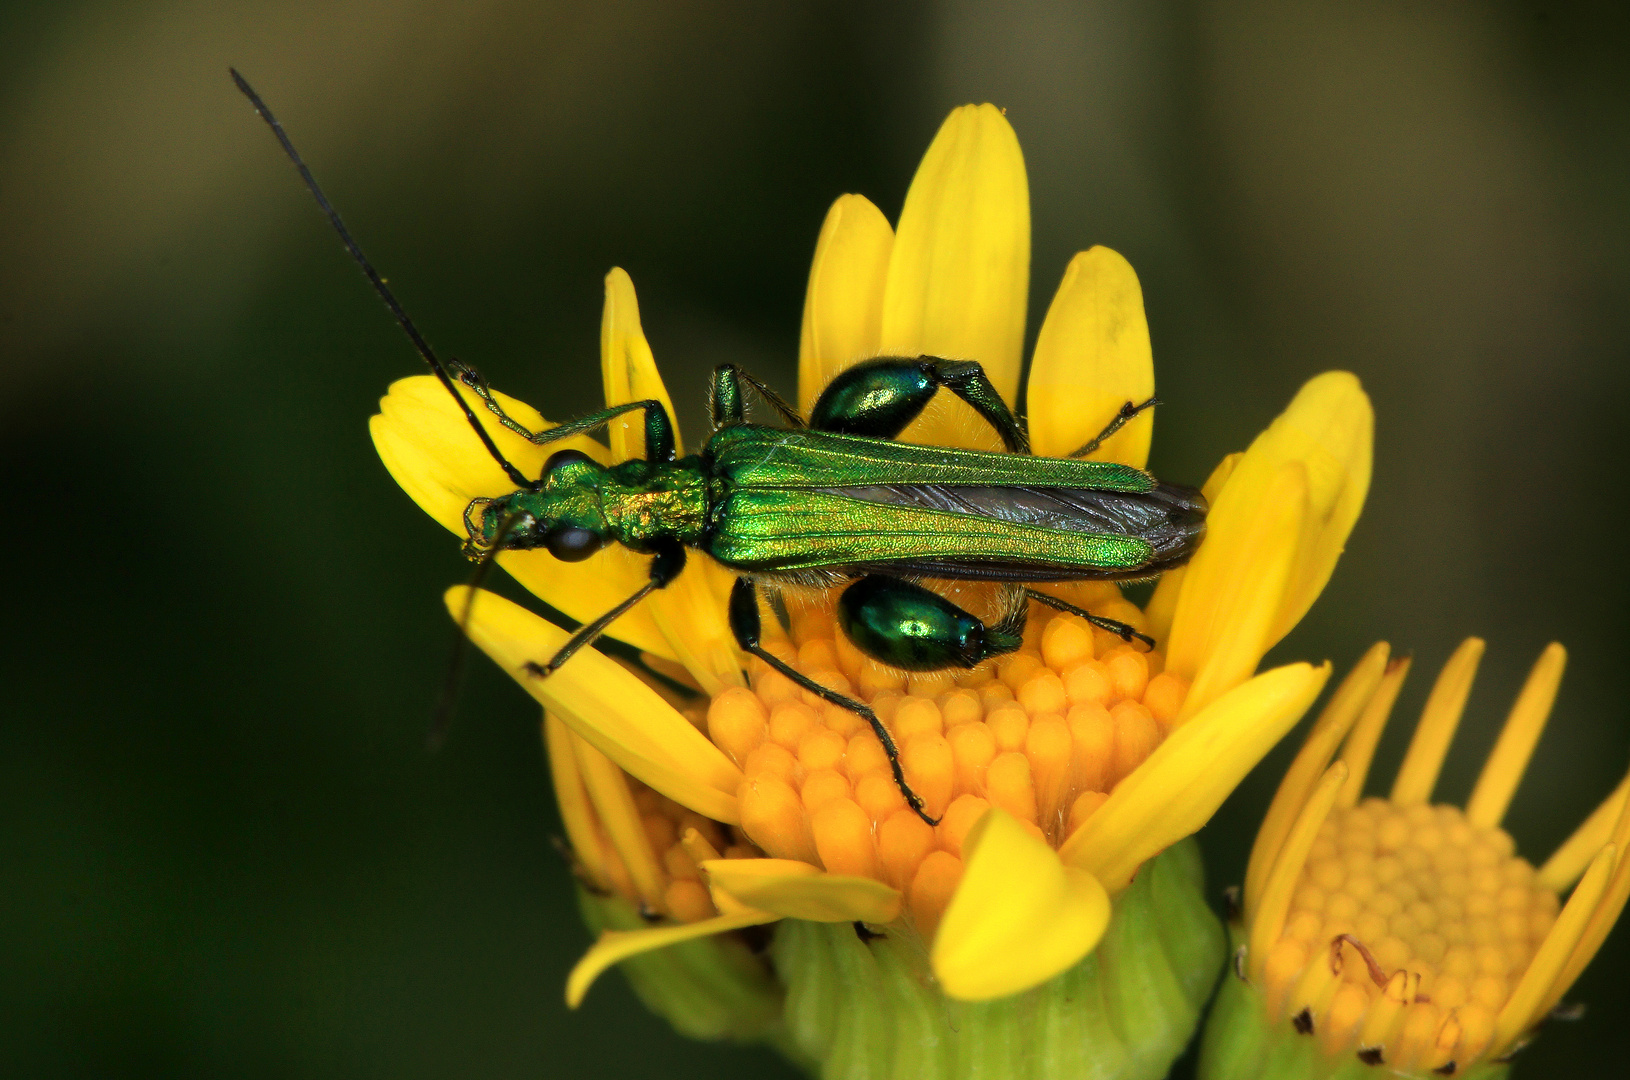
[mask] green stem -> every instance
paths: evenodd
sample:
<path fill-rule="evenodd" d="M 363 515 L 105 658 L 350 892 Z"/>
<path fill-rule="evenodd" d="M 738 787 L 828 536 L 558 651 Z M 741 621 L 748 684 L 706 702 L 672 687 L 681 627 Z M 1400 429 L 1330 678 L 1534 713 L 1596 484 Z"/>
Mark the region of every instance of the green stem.
<path fill-rule="evenodd" d="M 1072 969 L 1025 993 L 990 1002 L 970 1003 L 948 1000 L 934 984 L 921 938 L 901 929 L 864 941 L 850 925 L 786 921 L 778 925 L 770 956 L 787 991 L 784 1013 L 787 1039 L 825 1080 L 1053 1080 L 1162 1077 L 1187 1044 L 1221 969 L 1225 947 L 1223 929 L 1205 902 L 1203 870 L 1195 843 L 1185 840 L 1145 866 L 1132 886 L 1117 900 L 1114 917 L 1097 949 Z"/>
<path fill-rule="evenodd" d="M 647 1007 L 670 1022 L 682 1034 L 696 1039 L 775 1040 L 779 1032 L 783 999 L 781 988 L 761 957 L 754 955 L 736 935 L 720 935 L 686 942 L 626 959 L 619 965 L 635 993 Z M 595 895 L 579 888 L 579 907 L 592 936 L 604 930 L 635 930 L 649 927 L 630 903 L 620 897 Z"/>

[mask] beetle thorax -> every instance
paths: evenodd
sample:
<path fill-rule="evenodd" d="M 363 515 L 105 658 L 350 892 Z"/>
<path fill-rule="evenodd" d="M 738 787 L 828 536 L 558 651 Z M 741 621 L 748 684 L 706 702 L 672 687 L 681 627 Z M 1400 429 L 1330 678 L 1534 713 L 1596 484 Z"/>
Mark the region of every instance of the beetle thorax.
<path fill-rule="evenodd" d="M 671 538 L 687 545 L 700 541 L 706 523 L 707 509 L 706 483 L 695 457 L 672 463 L 653 463 L 637 460 L 625 462 L 610 468 L 599 486 L 600 509 L 612 536 L 626 546 L 642 550 L 653 538 Z"/>

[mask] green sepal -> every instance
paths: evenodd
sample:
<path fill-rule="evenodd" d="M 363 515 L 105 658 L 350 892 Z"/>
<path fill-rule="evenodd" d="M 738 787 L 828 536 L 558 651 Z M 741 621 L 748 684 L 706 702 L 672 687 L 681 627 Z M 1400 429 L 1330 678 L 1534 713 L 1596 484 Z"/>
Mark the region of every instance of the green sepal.
<path fill-rule="evenodd" d="M 723 934 L 685 942 L 629 958 L 618 965 L 642 1003 L 684 1035 L 701 1040 L 776 1041 L 781 1025 L 783 993 L 767 963 L 734 934 Z M 651 927 L 629 902 L 615 895 L 597 895 L 578 887 L 579 911 L 593 936 L 604 930 L 639 930 Z"/>
<path fill-rule="evenodd" d="M 1190 1040 L 1225 959 L 1224 928 L 1205 902 L 1204 875 L 1197 846 L 1189 839 L 1152 860 L 1117 901 L 1111 923 L 1096 950 L 1070 970 L 1027 992 L 991 1002 L 969 1003 L 948 1000 L 934 984 L 922 939 L 896 928 L 864 942 L 853 926 L 787 920 L 778 924 L 770 955 L 786 988 L 786 1038 L 813 1061 L 822 1080 L 1059 1080 L 1162 1077 Z"/>
<path fill-rule="evenodd" d="M 1316 1036 L 1298 1033 L 1288 1018 L 1268 1021 L 1263 993 L 1231 970 L 1224 978 L 1208 1016 L 1202 1039 L 1197 1074 L 1198 1080 L 1373 1080 L 1409 1077 L 1418 1080 L 1443 1080 L 1442 1074 L 1434 1074 L 1431 1070 L 1403 1071 L 1387 1063 L 1372 1065 L 1358 1059 L 1354 1050 L 1333 1057 L 1325 1053 Z M 1455 1080 L 1504 1080 L 1510 1073 L 1510 1064 L 1487 1062 L 1454 1072 Z M 1236 948 L 1243 942 L 1243 932 L 1234 927 L 1232 934 Z"/>

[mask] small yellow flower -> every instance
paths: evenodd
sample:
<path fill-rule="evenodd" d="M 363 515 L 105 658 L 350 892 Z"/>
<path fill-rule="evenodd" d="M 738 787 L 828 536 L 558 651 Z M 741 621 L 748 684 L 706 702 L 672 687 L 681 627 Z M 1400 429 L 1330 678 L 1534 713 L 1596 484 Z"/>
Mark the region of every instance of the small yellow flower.
<path fill-rule="evenodd" d="M 1406 1076 L 1449 1076 L 1496 1071 L 1553 1009 L 1603 942 L 1630 894 L 1630 865 L 1621 856 L 1630 840 L 1625 781 L 1539 870 L 1518 856 L 1501 822 L 1551 710 L 1566 660 L 1562 646 L 1550 644 L 1536 663 L 1464 809 L 1429 802 L 1484 649 L 1475 637 L 1462 645 L 1440 672 L 1388 797 L 1360 799 L 1371 757 L 1410 663 L 1377 644 L 1347 677 L 1310 732 L 1265 818 L 1249 860 L 1235 980 L 1224 991 L 1209 1023 L 1200 1075 L 1209 1078 L 1345 1076 L 1355 1059 Z"/>
<path fill-rule="evenodd" d="M 587 650 L 547 680 L 526 673 L 567 639 L 563 631 L 494 595 L 474 603 L 470 637 L 546 707 L 558 797 L 585 877 L 593 887 L 634 899 L 659 926 L 606 932 L 572 975 L 567 995 L 573 1005 L 606 966 L 662 946 L 780 919 L 873 924 L 918 942 L 939 989 L 953 1000 L 985 1001 L 1024 991 L 1069 970 L 1095 949 L 1139 866 L 1194 832 L 1319 694 L 1329 669 L 1298 662 L 1256 675 L 1260 659 L 1304 614 L 1329 578 L 1369 487 L 1372 415 L 1355 377 L 1335 371 L 1313 379 L 1247 451 L 1224 458 L 1204 488 L 1212 506 L 1206 542 L 1188 567 L 1166 574 L 1143 611 L 1106 583 L 1048 587 L 1068 600 L 1155 636 L 1161 647 L 1146 655 L 1070 616 L 1035 607 L 1023 650 L 968 672 L 905 675 L 863 658 L 836 629 L 826 597 L 789 597 L 791 632 L 766 646 L 822 683 L 865 699 L 893 730 L 910 784 L 944 820 L 932 828 L 906 809 L 877 740 L 854 714 L 825 704 L 756 662 L 744 666 L 725 621 L 726 572 L 696 557 L 675 584 L 613 623 L 610 634 L 643 650 L 651 667 L 703 691 L 709 703 L 690 708 L 607 656 Z M 926 354 L 979 360 L 1007 401 L 1017 400 L 1028 284 L 1029 213 L 1026 175 L 1016 136 L 1000 111 L 988 105 L 956 109 L 927 151 L 895 228 L 861 195 L 834 203 L 819 238 L 803 314 L 798 401 L 806 410 L 832 376 L 868 356 Z M 1100 246 L 1076 255 L 1052 301 L 1032 359 L 1027 415 L 1036 454 L 1067 454 L 1093 437 L 1122 404 L 1154 393 L 1151 350 L 1138 279 L 1122 256 Z M 382 459 L 410 496 L 457 535 L 469 500 L 511 489 L 438 384 L 426 376 L 395 383 L 371 426 Z M 498 562 L 541 599 L 580 621 L 597 617 L 646 581 L 644 559 L 612 547 L 579 564 L 559 563 L 542 551 L 502 552 Z M 641 327 L 631 279 L 619 269 L 607 276 L 601 355 L 607 403 L 667 397 Z M 902 437 L 925 444 L 1000 447 L 964 404 L 941 394 Z M 1143 467 L 1154 417 L 1144 412 L 1094 455 Z M 610 451 L 585 438 L 563 443 L 605 462 L 641 453 L 638 422 L 610 424 Z M 498 445 L 521 470 L 535 475 L 547 453 L 493 425 Z M 533 409 L 499 396 L 510 415 L 534 430 L 548 425 Z M 977 610 L 980 589 L 949 585 L 958 602 Z M 459 616 L 468 593 L 453 589 L 447 603 Z"/>

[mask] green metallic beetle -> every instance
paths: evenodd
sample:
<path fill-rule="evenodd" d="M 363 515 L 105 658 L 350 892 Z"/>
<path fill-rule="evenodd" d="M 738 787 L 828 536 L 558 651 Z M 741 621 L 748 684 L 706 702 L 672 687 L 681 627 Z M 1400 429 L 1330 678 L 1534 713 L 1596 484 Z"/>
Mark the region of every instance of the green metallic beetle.
<path fill-rule="evenodd" d="M 976 363 L 925 357 L 866 360 L 841 373 L 823 392 L 807 421 L 767 388 L 729 364 L 716 369 L 711 394 L 713 433 L 698 454 L 676 458 L 670 417 L 658 400 L 632 401 L 535 434 L 508 417 L 480 378 L 462 365 L 453 369 L 507 428 L 538 445 L 585 433 L 628 412 L 643 411 L 646 458 L 605 466 L 574 450 L 550 456 L 540 477 L 506 496 L 473 500 L 466 512 L 466 553 L 477 559 L 497 550 L 544 548 L 563 561 L 581 561 L 611 542 L 653 556 L 649 580 L 628 599 L 579 631 L 547 662 L 528 669 L 545 678 L 642 598 L 674 581 L 694 548 L 740 574 L 729 603 L 729 623 L 739 646 L 814 694 L 863 716 L 882 742 L 903 795 L 930 822 L 904 778 L 894 741 L 868 705 L 819 684 L 762 647 L 757 585 L 844 586 L 836 607 L 838 625 L 859 651 L 889 666 L 917 672 L 970 667 L 1021 646 L 1027 599 L 1068 610 L 1131 641 L 1136 631 L 1028 587 L 1028 582 L 1144 579 L 1188 561 L 1203 536 L 1206 504 L 1198 492 L 1119 463 L 1080 460 L 1153 401 L 1125 405 L 1103 432 L 1068 458 L 1029 457 L 1027 435 Z M 969 403 L 1003 438 L 1008 454 L 893 442 L 941 388 Z M 917 581 L 924 579 L 1007 582 L 1009 613 L 990 626 Z M 753 387 L 789 424 L 772 428 L 746 422 L 743 387 Z"/>
<path fill-rule="evenodd" d="M 516 490 L 501 497 L 475 499 L 466 510 L 466 554 L 487 564 L 497 551 L 543 547 L 563 561 L 581 561 L 611 542 L 652 556 L 649 579 L 635 594 L 575 632 L 549 661 L 526 666 L 533 677 L 547 677 L 646 596 L 676 580 L 693 548 L 740 574 L 729 600 L 729 623 L 738 645 L 803 688 L 866 719 L 888 756 L 895 782 L 916 814 L 937 825 L 906 782 L 892 735 L 867 705 L 813 681 L 762 646 L 758 586 L 844 587 L 835 610 L 841 630 L 863 654 L 911 672 L 967 668 L 1021 647 L 1029 599 L 1076 614 L 1129 640 L 1154 643 L 1125 624 L 1102 618 L 1028 586 L 1035 582 L 1145 579 L 1187 562 L 1204 536 L 1206 502 L 1194 488 L 1164 483 L 1127 464 L 1081 460 L 1155 400 L 1125 404 L 1100 435 L 1066 458 L 1031 457 L 1027 434 L 976 362 L 928 357 L 881 357 L 852 366 L 828 384 L 806 420 L 765 385 L 728 364 L 716 369 L 710 393 L 713 432 L 698 454 L 677 458 L 671 418 L 658 400 L 631 401 L 538 433 L 509 418 L 473 369 L 439 359 L 360 250 L 269 110 L 235 70 L 233 79 L 273 131 L 347 248 Z M 628 412 L 643 412 L 646 457 L 605 466 L 572 449 L 552 454 L 538 478 L 527 477 L 504 457 L 457 384 L 469 387 L 503 426 L 538 445 L 589 432 Z M 1001 436 L 1007 454 L 894 442 L 942 388 L 965 401 Z M 1005 613 L 989 625 L 919 582 L 934 579 L 1004 583 Z M 744 391 L 750 387 L 778 412 L 786 427 L 747 423 Z"/>

